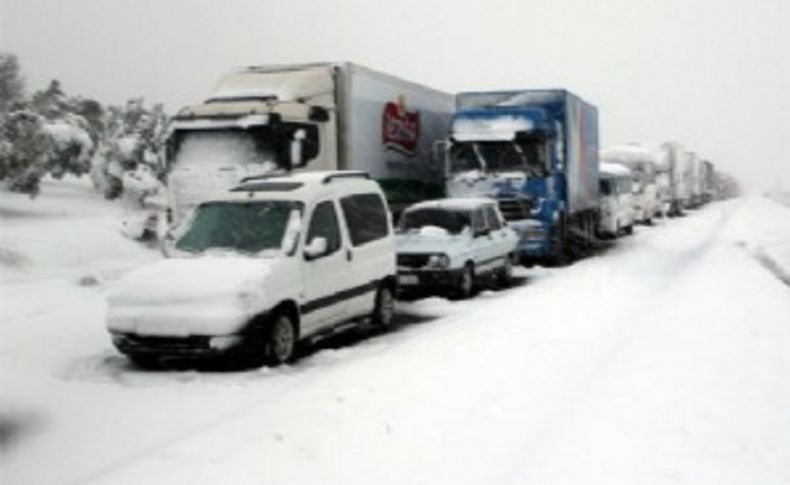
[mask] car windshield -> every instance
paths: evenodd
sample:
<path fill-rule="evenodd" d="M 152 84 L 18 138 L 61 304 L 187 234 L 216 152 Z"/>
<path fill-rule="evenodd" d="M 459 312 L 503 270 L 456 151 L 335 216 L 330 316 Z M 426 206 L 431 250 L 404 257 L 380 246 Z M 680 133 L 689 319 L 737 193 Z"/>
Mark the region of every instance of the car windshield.
<path fill-rule="evenodd" d="M 175 246 L 178 250 L 194 253 L 199 253 L 214 249 L 221 249 L 247 253 L 258 253 L 265 250 L 279 250 L 282 246 L 293 211 L 301 213 L 303 205 L 299 202 L 291 201 L 255 201 L 253 202 L 215 202 L 205 203 L 197 207 L 193 216 L 187 224 L 184 232 L 176 239 Z"/>
<path fill-rule="evenodd" d="M 462 232 L 464 228 L 470 226 L 470 214 L 466 211 L 435 208 L 424 208 L 405 212 L 402 217 L 400 223 L 400 230 L 404 232 L 412 230 L 418 230 L 428 226 L 441 228 L 452 234 L 458 234 Z"/>

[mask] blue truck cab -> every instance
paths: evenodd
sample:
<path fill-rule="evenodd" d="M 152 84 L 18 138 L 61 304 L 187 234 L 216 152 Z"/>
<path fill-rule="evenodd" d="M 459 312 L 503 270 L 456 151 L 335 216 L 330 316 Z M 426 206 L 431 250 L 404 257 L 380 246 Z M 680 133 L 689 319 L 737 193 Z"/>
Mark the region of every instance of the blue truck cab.
<path fill-rule="evenodd" d="M 446 191 L 449 197 L 490 197 L 496 199 L 503 215 L 520 236 L 519 252 L 525 262 L 556 258 L 560 259 L 594 239 L 599 216 L 598 157 L 598 132 L 597 109 L 566 90 L 520 90 L 514 91 L 461 93 L 456 98 L 457 108 L 451 122 L 449 137 L 445 146 Z"/>

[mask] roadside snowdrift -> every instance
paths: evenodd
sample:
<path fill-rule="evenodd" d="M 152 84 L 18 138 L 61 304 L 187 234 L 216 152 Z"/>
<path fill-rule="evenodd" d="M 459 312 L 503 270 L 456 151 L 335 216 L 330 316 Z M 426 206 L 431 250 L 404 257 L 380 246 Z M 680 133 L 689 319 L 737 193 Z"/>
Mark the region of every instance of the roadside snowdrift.
<path fill-rule="evenodd" d="M 13 248 L 33 263 L 24 268 L 0 265 L 0 378 L 0 418 L 21 429 L 3 453 L 3 479 L 18 484 L 93 483 L 121 484 L 156 483 L 392 483 L 603 483 L 776 484 L 790 481 L 790 290 L 754 255 L 763 251 L 784 271 L 790 270 L 790 210 L 760 197 L 717 203 L 686 217 L 639 230 L 608 253 L 559 270 L 529 269 L 526 284 L 507 292 L 486 292 L 471 301 L 454 302 L 433 298 L 402 305 L 400 330 L 337 349 L 325 349 L 283 368 L 231 373 L 183 371 L 147 372 L 133 368 L 111 348 L 103 326 L 104 286 L 80 287 L 74 280 L 85 274 L 110 275 L 159 256 L 117 236 L 113 210 L 103 202 L 70 191 L 51 203 L 46 186 L 41 198 L 14 219 L 4 198 L 0 205 L 3 229 L 0 247 Z M 40 209 L 48 204 L 65 212 L 61 217 Z"/>

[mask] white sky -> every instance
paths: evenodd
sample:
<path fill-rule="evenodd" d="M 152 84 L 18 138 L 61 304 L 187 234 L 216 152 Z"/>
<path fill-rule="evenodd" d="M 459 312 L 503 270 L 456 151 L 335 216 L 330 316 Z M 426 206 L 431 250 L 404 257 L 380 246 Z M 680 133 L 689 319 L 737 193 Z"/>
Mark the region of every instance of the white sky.
<path fill-rule="evenodd" d="M 551 87 L 567 87 L 599 107 L 602 146 L 632 142 L 654 144 L 674 138 L 737 176 L 752 190 L 775 188 L 780 181 L 790 190 L 790 164 L 785 156 L 790 105 L 790 0 L 489 0 L 485 1 L 243 0 L 0 0 L 0 49 L 18 54 L 31 91 L 42 87 L 53 77 L 62 81 L 65 91 L 116 104 L 134 95 L 165 103 L 171 112 L 206 95 L 220 74 L 241 65 L 326 60 L 348 60 L 448 91 Z"/>

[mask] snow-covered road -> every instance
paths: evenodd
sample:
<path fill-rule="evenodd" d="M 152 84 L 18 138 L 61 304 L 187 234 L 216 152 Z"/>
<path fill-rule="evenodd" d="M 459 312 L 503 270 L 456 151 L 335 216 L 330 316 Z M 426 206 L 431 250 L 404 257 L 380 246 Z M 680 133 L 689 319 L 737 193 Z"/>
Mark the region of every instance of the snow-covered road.
<path fill-rule="evenodd" d="M 433 298 L 402 304 L 401 326 L 396 331 L 346 345 L 322 348 L 287 367 L 239 372 L 174 371 L 150 372 L 134 368 L 112 349 L 103 327 L 104 286 L 127 268 L 159 256 L 122 239 L 111 226 L 117 211 L 76 184 L 56 187 L 50 183 L 39 201 L 2 200 L 0 244 L 0 382 L 1 482 L 19 484 L 124 483 L 398 483 L 603 483 L 776 484 L 790 482 L 790 288 L 780 278 L 790 270 L 790 209 L 759 197 L 714 204 L 684 218 L 641 229 L 606 253 L 563 269 L 524 269 L 525 283 L 507 292 L 485 292 L 471 301 L 454 302 Z"/>

